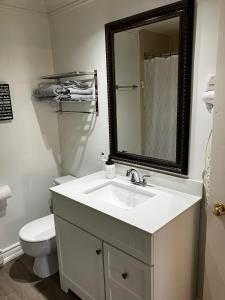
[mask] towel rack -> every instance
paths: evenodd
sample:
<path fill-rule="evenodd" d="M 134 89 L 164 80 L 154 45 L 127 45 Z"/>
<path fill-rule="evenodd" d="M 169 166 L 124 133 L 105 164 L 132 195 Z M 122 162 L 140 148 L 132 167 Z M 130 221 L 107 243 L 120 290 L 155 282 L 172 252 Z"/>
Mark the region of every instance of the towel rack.
<path fill-rule="evenodd" d="M 73 77 L 82 76 L 93 75 L 93 76 L 97 74 L 97 70 L 93 71 L 95 72 L 79 72 L 79 71 L 63 73 L 51 75 L 42 76 L 41 79 L 60 79 L 64 78 Z"/>
<path fill-rule="evenodd" d="M 138 88 L 138 85 L 132 84 L 134 85 L 116 85 L 116 89 L 118 90 L 119 89 L 129 89 L 130 88 L 134 89 Z"/>
<path fill-rule="evenodd" d="M 174 55 L 179 55 L 179 51 L 175 51 L 175 52 L 164 53 L 154 54 L 150 54 L 144 53 L 144 58 L 145 60 L 149 60 L 155 58 L 167 58 Z"/>
<path fill-rule="evenodd" d="M 95 87 L 95 94 L 93 98 L 94 99 L 86 100 L 81 97 L 80 99 L 72 101 L 70 100 L 60 100 L 58 103 L 59 108 L 56 112 L 61 114 L 66 113 L 71 113 L 96 114 L 98 117 L 99 112 L 98 97 L 98 85 L 97 70 L 92 71 L 94 72 L 84 72 L 76 71 L 64 73 L 48 75 L 42 76 L 41 79 L 48 80 L 57 80 L 60 85 L 62 81 L 62 79 L 75 77 L 86 76 L 93 76 L 94 83 Z M 95 103 L 95 111 L 89 111 L 69 110 L 63 110 L 63 103 L 89 103 L 87 102 Z M 90 79 L 82 79 L 82 81 L 90 81 Z"/>

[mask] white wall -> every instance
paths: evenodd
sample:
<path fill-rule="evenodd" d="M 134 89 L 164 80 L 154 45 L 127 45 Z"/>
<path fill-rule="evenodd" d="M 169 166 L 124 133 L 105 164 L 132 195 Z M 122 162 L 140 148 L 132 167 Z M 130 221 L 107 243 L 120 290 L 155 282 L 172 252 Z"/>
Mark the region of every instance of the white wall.
<path fill-rule="evenodd" d="M 202 171 L 205 160 L 205 154 L 206 146 L 209 134 L 212 127 L 212 115 L 206 110 L 204 102 L 202 100 L 202 95 L 206 88 L 206 84 L 208 79 L 208 75 L 212 74 L 216 74 L 217 48 L 218 40 L 219 7 L 219 0 L 196 0 L 196 31 L 195 38 L 193 79 L 193 98 L 192 102 L 191 125 L 190 154 L 189 164 L 190 176 L 194 179 L 201 180 L 202 176 Z"/>
<path fill-rule="evenodd" d="M 115 74 L 116 80 L 116 84 L 121 85 L 131 85 L 135 84 L 139 87 L 135 89 L 130 88 L 126 89 L 118 89 L 116 92 L 117 121 L 118 135 L 118 150 L 121 151 L 125 150 L 130 153 L 141 155 L 141 114 L 140 91 L 140 69 L 139 60 L 140 62 L 139 53 L 139 37 L 138 33 L 125 31 L 127 32 L 116 33 L 115 38 L 115 61 L 116 69 Z"/>
<path fill-rule="evenodd" d="M 90 121 L 90 116 L 87 123 L 87 117 L 80 115 L 65 115 L 61 117 L 59 123 L 63 165 L 63 173 L 71 173 L 79 176 L 96 171 L 102 166 L 97 160 L 99 150 L 108 149 L 108 126 L 107 97 L 106 67 L 105 50 L 105 41 L 104 24 L 108 22 L 141 12 L 156 7 L 174 2 L 167 0 L 144 0 L 140 1 L 130 0 L 119 1 L 101 0 L 95 0 L 88 4 L 50 18 L 53 47 L 55 70 L 59 72 L 74 70 L 89 70 L 98 69 L 99 79 L 99 84 L 100 116 L 95 120 Z M 206 110 L 202 100 L 202 92 L 204 91 L 207 75 L 215 72 L 217 40 L 217 19 L 218 9 L 215 0 L 197 0 L 197 11 L 196 38 L 194 62 L 194 75 L 191 132 L 189 173 L 191 178 L 197 180 L 201 180 L 201 176 L 204 163 L 204 152 L 211 125 L 211 117 Z"/>
<path fill-rule="evenodd" d="M 19 10 L 17 9 L 29 11 L 31 12 L 33 11 L 40 12 L 46 12 L 46 5 L 45 0 L 6 0 L 0 0 L 0 7 L 9 8 L 15 10 Z"/>
<path fill-rule="evenodd" d="M 19 229 L 26 223 L 32 219 L 46 215 L 49 211 L 49 194 L 48 189 L 51 184 L 54 177 L 58 175 L 59 169 L 59 144 L 57 116 L 53 108 L 46 104 L 38 103 L 32 99 L 32 88 L 36 86 L 40 75 L 53 72 L 52 55 L 48 21 L 47 16 L 42 14 L 26 12 L 25 10 L 7 9 L 0 7 L 0 82 L 9 83 L 10 87 L 14 117 L 14 120 L 10 121 L 0 122 L 0 185 L 7 184 L 11 187 L 13 196 L 8 201 L 8 205 L 5 216 L 1 211 L 0 224 L 0 249 L 3 249 L 19 241 L 18 233 Z"/>

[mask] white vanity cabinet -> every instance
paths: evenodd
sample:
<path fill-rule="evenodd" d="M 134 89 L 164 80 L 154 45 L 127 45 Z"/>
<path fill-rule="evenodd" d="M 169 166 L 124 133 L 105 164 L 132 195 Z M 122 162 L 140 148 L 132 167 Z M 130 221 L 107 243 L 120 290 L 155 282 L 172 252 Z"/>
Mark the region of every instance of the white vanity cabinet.
<path fill-rule="evenodd" d="M 196 249 L 198 234 L 198 221 L 199 203 L 194 205 L 152 235 L 150 234 L 62 195 L 53 193 L 53 205 L 55 217 L 57 246 L 58 252 L 61 286 L 64 291 L 70 289 L 83 300 L 190 300 L 194 300 L 196 265 Z"/>
<path fill-rule="evenodd" d="M 84 300 L 101 300 L 105 299 L 110 300 L 150 300 L 151 272 L 151 267 L 145 264 L 115 248 L 64 220 L 55 216 L 59 260 L 60 266 L 61 284 L 64 291 L 67 292 L 68 287 Z"/>
<path fill-rule="evenodd" d="M 62 287 L 66 293 L 68 288 L 72 290 L 84 300 L 105 300 L 104 281 L 104 275 L 102 254 L 103 252 L 102 245 L 102 241 L 96 238 L 66 221 L 56 216 L 55 217 L 55 221 L 56 227 L 59 258 L 61 281 Z"/>

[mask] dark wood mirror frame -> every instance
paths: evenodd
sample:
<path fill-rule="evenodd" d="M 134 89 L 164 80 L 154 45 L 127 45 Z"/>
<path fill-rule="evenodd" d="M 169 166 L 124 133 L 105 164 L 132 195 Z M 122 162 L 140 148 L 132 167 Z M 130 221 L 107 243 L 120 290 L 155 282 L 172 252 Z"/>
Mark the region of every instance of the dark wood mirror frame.
<path fill-rule="evenodd" d="M 105 25 L 106 43 L 107 72 L 108 90 L 109 122 L 110 150 L 110 154 L 113 160 L 131 164 L 140 165 L 152 168 L 184 175 L 188 174 L 189 135 L 191 87 L 192 73 L 192 56 L 193 34 L 194 4 L 194 0 L 185 0 L 161 7 L 142 13 L 116 21 L 109 23 Z M 117 141 L 117 127 L 116 104 L 116 92 L 115 69 L 114 42 L 114 34 L 122 31 L 169 19 L 176 17 L 180 17 L 179 66 L 178 95 L 177 130 L 176 162 L 158 159 L 135 154 L 118 152 Z"/>

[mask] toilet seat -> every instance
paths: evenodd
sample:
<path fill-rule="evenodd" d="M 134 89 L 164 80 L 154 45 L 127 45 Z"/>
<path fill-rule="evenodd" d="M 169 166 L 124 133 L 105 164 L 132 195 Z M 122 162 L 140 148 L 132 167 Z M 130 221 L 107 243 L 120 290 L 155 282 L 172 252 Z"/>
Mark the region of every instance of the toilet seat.
<path fill-rule="evenodd" d="M 19 235 L 20 239 L 26 242 L 41 242 L 49 240 L 53 238 L 55 238 L 56 233 L 55 232 L 54 215 L 52 214 L 45 217 L 37 219 L 27 224 L 20 230 Z"/>

